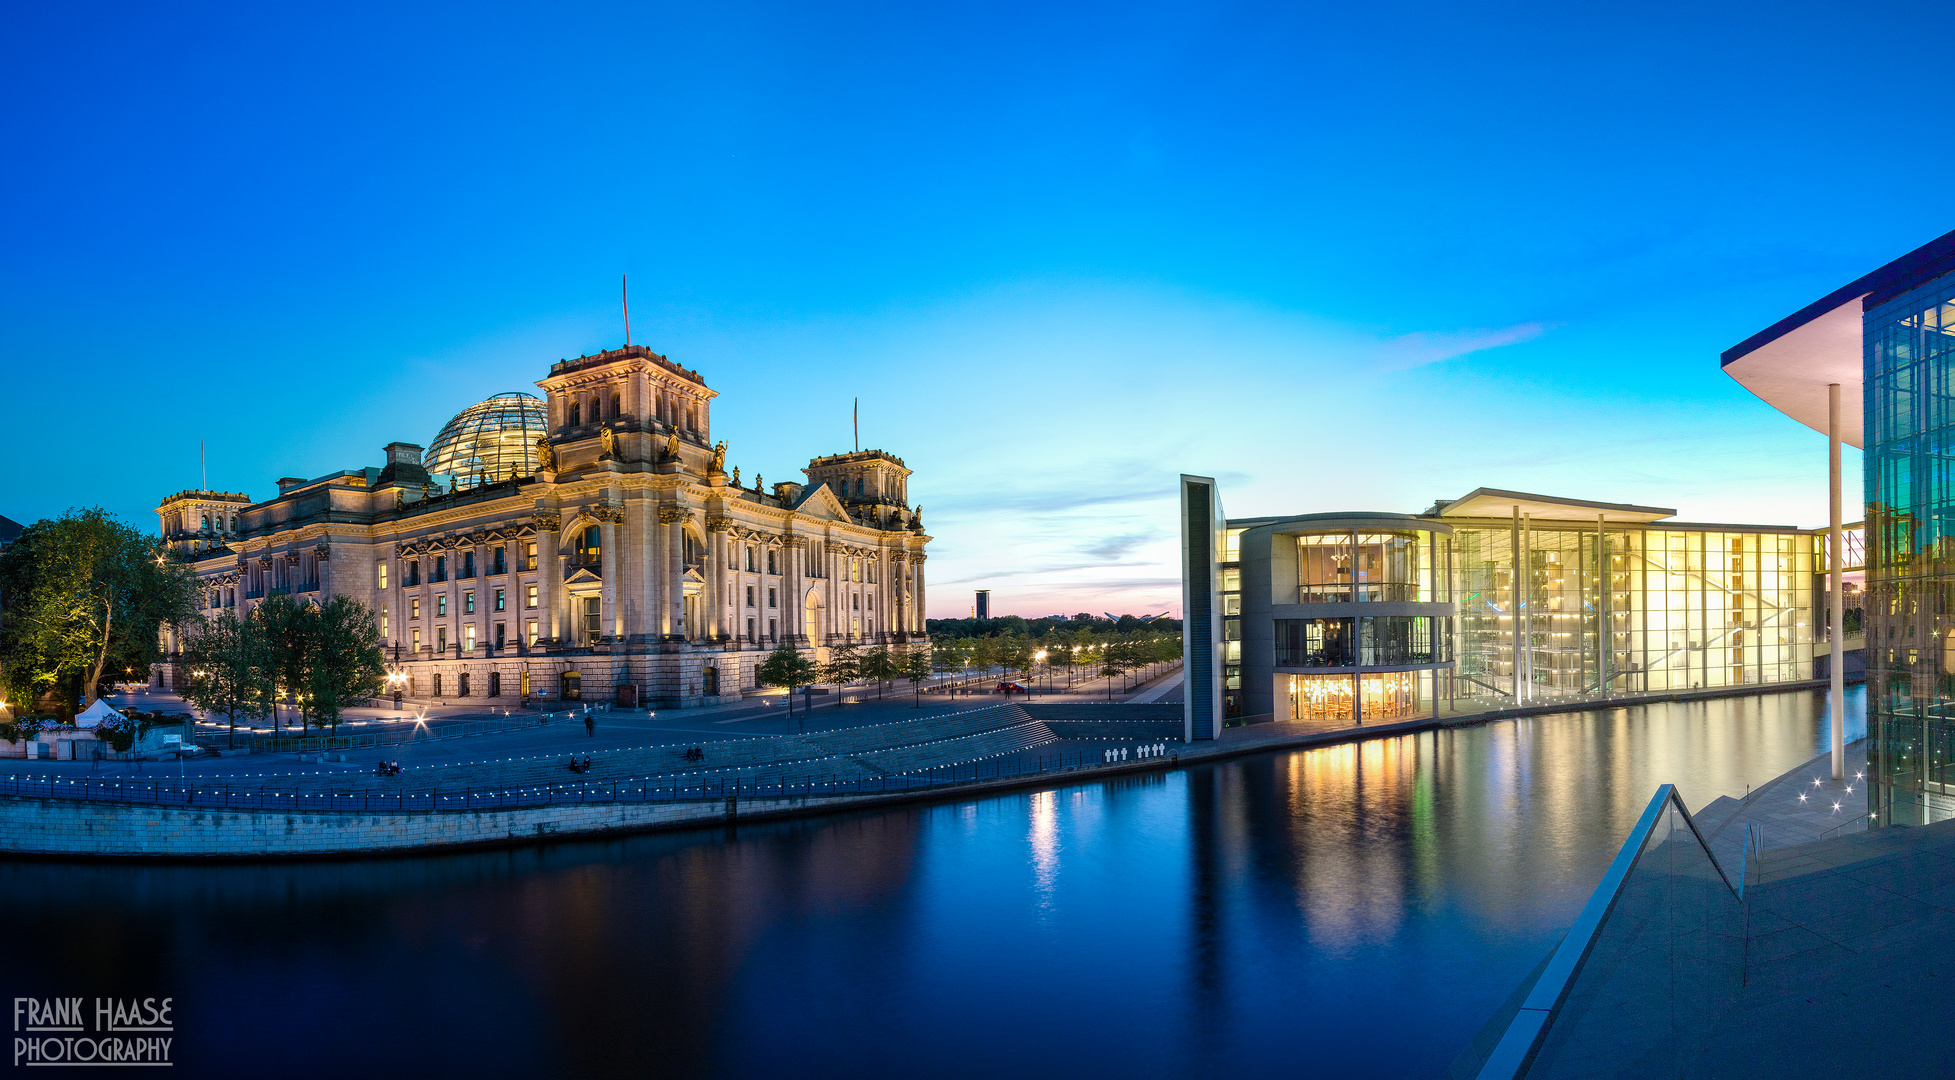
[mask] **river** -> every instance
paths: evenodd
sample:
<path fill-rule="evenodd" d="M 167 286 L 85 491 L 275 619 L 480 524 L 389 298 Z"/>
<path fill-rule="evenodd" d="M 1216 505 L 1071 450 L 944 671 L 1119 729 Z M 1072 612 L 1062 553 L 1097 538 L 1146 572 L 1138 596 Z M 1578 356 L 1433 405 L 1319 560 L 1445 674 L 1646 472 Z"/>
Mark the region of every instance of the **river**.
<path fill-rule="evenodd" d="M 1122 1077 L 1437 1075 L 1560 937 L 1659 782 L 1675 782 L 1691 808 L 1774 777 L 1824 748 L 1822 695 L 1798 693 L 1563 714 L 1305 752 L 1277 752 L 1153 776 L 768 825 L 428 858 L 227 866 L 0 863 L 1 990 L 12 996 L 173 997 L 177 1064 L 195 1076 L 444 1076 L 995 1077 L 1040 1074 Z M 1864 733 L 1863 691 L 1849 692 L 1849 738 Z"/>

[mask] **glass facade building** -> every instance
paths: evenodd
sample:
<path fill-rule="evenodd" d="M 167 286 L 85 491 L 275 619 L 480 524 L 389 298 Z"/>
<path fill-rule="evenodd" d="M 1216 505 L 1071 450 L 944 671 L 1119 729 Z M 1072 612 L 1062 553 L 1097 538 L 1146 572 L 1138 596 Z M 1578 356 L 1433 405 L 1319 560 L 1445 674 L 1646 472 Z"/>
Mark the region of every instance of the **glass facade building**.
<path fill-rule="evenodd" d="M 1955 369 L 1955 277 L 1944 276 L 1870 308 L 1864 313 L 1865 419 L 1868 442 L 1863 462 L 1867 510 L 1866 630 L 1869 719 L 1876 782 L 1870 786 L 1871 808 L 1882 823 L 1921 824 L 1955 817 L 1955 730 L 1950 703 L 1955 700 Z"/>
<path fill-rule="evenodd" d="M 1803 682 L 1813 678 L 1823 533 L 1788 527 L 1678 523 L 1663 509 L 1481 489 L 1459 500 L 1440 501 L 1422 515 L 1329 515 L 1231 520 L 1220 564 L 1224 709 L 1228 718 L 1305 722 L 1326 727 L 1530 705 Z"/>

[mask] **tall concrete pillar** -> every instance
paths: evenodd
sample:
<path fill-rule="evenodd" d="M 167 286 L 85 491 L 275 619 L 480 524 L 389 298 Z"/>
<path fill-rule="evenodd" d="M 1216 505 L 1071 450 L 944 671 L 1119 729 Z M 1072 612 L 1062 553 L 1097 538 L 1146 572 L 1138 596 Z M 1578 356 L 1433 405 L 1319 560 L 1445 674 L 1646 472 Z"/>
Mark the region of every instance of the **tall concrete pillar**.
<path fill-rule="evenodd" d="M 1844 780 L 1844 705 L 1843 668 L 1844 664 L 1843 573 L 1843 505 L 1841 463 L 1841 419 L 1840 384 L 1834 383 L 1828 386 L 1829 414 L 1829 509 L 1830 569 L 1829 582 L 1830 692 L 1829 699 L 1832 777 L 1836 780 Z"/>

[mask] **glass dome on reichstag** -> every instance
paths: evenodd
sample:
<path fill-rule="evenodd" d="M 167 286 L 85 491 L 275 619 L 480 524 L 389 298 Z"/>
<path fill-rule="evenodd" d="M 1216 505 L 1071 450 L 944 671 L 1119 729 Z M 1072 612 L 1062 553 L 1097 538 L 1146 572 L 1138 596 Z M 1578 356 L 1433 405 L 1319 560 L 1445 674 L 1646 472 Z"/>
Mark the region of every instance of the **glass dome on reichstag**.
<path fill-rule="evenodd" d="M 547 416 L 545 403 L 534 395 L 505 391 L 461 411 L 445 425 L 429 445 L 423 463 L 430 474 L 452 474 L 457 490 L 535 473 L 537 462 L 536 440 L 547 435 Z"/>

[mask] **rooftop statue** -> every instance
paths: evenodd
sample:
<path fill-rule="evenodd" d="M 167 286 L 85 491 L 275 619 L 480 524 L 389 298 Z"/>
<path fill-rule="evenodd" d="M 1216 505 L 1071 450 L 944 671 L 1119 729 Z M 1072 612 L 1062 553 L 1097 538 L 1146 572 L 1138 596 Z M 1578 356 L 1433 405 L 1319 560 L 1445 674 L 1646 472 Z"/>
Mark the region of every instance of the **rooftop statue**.
<path fill-rule="evenodd" d="M 615 457 L 615 435 L 610 425 L 606 424 L 600 428 L 599 435 L 603 457 Z"/>
<path fill-rule="evenodd" d="M 714 446 L 710 472 L 717 473 L 723 473 L 727 454 L 726 443 L 722 440 Z"/>
<path fill-rule="evenodd" d="M 547 437 L 538 437 L 535 444 L 537 451 L 538 471 L 545 471 L 554 470 L 554 459 L 551 445 Z"/>
<path fill-rule="evenodd" d="M 679 436 L 675 427 L 668 437 L 664 455 L 667 459 L 676 460 L 679 456 Z"/>

